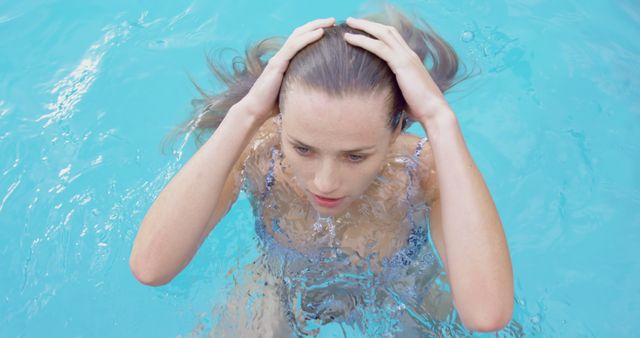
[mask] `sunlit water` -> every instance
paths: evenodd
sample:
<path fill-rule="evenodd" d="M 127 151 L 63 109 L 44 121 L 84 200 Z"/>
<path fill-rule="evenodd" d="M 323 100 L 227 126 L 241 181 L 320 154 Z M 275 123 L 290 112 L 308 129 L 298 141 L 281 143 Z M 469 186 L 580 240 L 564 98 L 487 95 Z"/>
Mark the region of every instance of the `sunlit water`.
<path fill-rule="evenodd" d="M 191 99 L 197 95 L 187 75 L 209 88 L 204 53 L 219 47 L 243 48 L 247 42 L 273 35 L 285 35 L 298 25 L 317 17 L 358 15 L 373 7 L 355 2 L 256 2 L 242 1 L 139 3 L 124 2 L 33 1 L 0 3 L 0 255 L 0 336 L 176 336 L 207 335 L 217 326 L 237 283 L 248 276 L 247 267 L 261 261 L 250 201 L 243 193 L 229 215 L 217 226 L 189 266 L 169 285 L 155 289 L 139 284 L 129 272 L 128 257 L 139 223 L 158 193 L 195 150 L 191 138 L 180 140 L 175 152 L 163 155 L 158 147 L 162 136 L 187 116 Z M 640 42 L 640 7 L 635 1 L 484 1 L 396 1 L 396 5 L 423 16 L 452 44 L 467 65 L 481 72 L 455 89 L 448 97 L 458 116 L 469 147 L 490 188 L 501 215 L 513 259 L 516 287 L 516 306 L 512 325 L 500 335 L 559 336 L 636 336 L 640 314 L 640 267 L 637 244 L 640 240 L 640 147 L 635 137 L 640 134 Z M 319 336 L 383 336 L 395 329 L 383 312 L 365 312 L 366 333 L 358 325 L 318 324 Z M 472 334 L 455 324 L 455 313 L 434 330 L 433 335 Z M 416 125 L 410 131 L 424 135 Z"/>

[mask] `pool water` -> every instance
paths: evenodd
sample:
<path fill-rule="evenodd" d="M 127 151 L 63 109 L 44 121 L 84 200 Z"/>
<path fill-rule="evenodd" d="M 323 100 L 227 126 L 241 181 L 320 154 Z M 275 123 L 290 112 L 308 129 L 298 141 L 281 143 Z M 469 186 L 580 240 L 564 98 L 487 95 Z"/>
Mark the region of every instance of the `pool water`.
<path fill-rule="evenodd" d="M 0 3 L 0 273 L 0 337 L 82 336 L 98 337 L 200 336 L 210 332 L 232 287 L 234 277 L 257 256 L 254 221 L 247 197 L 243 193 L 229 215 L 219 223 L 189 266 L 169 285 L 157 288 L 143 286 L 131 276 L 127 263 L 132 243 L 143 216 L 161 189 L 196 150 L 191 139 L 184 140 L 174 153 L 162 154 L 159 147 L 163 135 L 188 116 L 190 100 L 198 95 L 188 79 L 189 75 L 210 90 L 220 86 L 209 81 L 204 53 L 223 46 L 242 50 L 247 42 L 274 35 L 286 35 L 295 27 L 317 17 L 335 16 L 340 19 L 369 12 L 375 5 L 353 1 L 291 2 L 210 1 L 135 2 L 35 1 Z M 423 1 L 393 1 L 399 8 L 422 15 L 456 49 L 464 62 L 478 72 L 447 96 L 460 121 L 467 144 L 492 193 L 504 224 L 513 262 L 516 291 L 514 322 L 522 331 L 504 330 L 499 336 L 636 336 L 640 314 L 640 264 L 637 244 L 640 240 L 640 116 L 640 5 L 633 0 L 605 1 Z M 342 336 L 342 329 L 330 324 L 321 330 L 320 337 Z M 410 131 L 424 136 L 416 124 Z M 354 329 L 348 336 L 364 335 Z"/>

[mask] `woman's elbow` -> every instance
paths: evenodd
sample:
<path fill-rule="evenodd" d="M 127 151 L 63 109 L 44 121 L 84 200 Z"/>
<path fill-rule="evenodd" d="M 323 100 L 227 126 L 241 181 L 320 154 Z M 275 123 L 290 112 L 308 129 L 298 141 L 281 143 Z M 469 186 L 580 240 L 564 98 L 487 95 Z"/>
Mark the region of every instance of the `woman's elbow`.
<path fill-rule="evenodd" d="M 461 316 L 462 322 L 466 328 L 472 331 L 483 332 L 494 332 L 502 329 L 509 324 L 512 318 L 513 310 L 513 305 L 505 306 L 501 309 L 496 309 L 479 313 L 471 318 Z"/>
<path fill-rule="evenodd" d="M 132 273 L 135 278 L 141 283 L 150 286 L 161 286 L 169 283 L 172 279 L 171 277 L 163 276 L 159 274 L 155 271 L 153 269 L 149 269 L 148 266 L 141 262 L 136 257 L 132 255 L 129 261 L 129 266 Z"/>

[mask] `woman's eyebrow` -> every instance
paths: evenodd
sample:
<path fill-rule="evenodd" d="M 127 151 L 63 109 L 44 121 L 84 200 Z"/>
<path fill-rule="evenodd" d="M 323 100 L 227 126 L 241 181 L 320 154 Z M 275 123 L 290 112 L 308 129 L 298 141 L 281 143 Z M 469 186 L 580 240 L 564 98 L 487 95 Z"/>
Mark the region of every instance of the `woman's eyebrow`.
<path fill-rule="evenodd" d="M 375 148 L 377 146 L 375 145 L 370 145 L 372 146 L 368 146 L 360 148 L 348 150 L 344 150 L 343 152 L 351 153 L 355 152 L 359 152 Z M 315 149 L 315 148 L 304 143 L 288 135 L 287 134 L 287 138 L 288 138 L 294 143 L 303 147 L 311 149 Z"/>

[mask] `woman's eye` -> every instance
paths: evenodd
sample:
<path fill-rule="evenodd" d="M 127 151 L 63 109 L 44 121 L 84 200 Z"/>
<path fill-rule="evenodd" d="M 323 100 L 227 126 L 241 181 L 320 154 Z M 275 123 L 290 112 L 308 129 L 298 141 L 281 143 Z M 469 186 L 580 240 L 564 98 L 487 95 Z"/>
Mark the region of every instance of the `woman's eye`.
<path fill-rule="evenodd" d="M 363 160 L 364 160 L 364 156 L 360 155 L 356 155 L 352 154 L 348 156 L 350 161 L 355 162 L 359 162 Z"/>
<path fill-rule="evenodd" d="M 308 154 L 309 150 L 309 148 L 302 147 L 298 146 L 295 146 L 294 148 L 299 154 L 304 155 Z"/>

